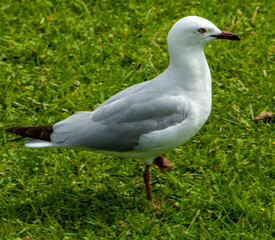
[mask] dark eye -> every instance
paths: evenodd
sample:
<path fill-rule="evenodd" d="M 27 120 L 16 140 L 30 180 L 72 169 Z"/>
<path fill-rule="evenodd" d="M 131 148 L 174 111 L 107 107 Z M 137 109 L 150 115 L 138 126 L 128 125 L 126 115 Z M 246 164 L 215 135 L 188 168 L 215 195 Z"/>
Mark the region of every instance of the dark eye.
<path fill-rule="evenodd" d="M 201 28 L 197 31 L 202 34 L 206 32 L 206 29 L 205 28 Z"/>

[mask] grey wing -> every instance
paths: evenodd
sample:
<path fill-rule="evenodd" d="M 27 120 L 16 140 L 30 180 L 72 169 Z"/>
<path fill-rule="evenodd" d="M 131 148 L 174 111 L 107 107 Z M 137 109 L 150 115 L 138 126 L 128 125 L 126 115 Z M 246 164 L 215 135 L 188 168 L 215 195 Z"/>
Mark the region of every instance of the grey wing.
<path fill-rule="evenodd" d="M 121 152 L 130 151 L 137 146 L 141 135 L 154 131 L 161 130 L 179 123 L 186 119 L 186 114 L 178 109 L 178 100 L 172 97 L 166 96 L 161 96 L 157 93 L 152 92 L 148 93 L 141 92 L 112 100 L 103 104 L 93 112 L 80 112 L 54 125 L 54 132 L 51 136 L 51 142 L 60 143 L 66 146 L 70 146 L 87 148 L 95 150 L 116 151 Z"/>

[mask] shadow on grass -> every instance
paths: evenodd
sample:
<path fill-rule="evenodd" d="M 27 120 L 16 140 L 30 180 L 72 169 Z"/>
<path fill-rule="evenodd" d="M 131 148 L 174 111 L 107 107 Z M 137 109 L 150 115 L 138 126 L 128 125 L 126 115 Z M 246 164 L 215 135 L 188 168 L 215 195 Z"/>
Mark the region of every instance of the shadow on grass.
<path fill-rule="evenodd" d="M 64 228 L 69 221 L 71 223 L 80 221 L 84 223 L 90 222 L 92 218 L 95 226 L 97 221 L 99 223 L 111 224 L 115 222 L 116 215 L 127 217 L 128 211 L 136 210 L 140 211 L 139 206 L 146 207 L 145 199 L 137 198 L 133 196 L 125 196 L 118 192 L 111 189 L 104 189 L 104 188 L 97 190 L 86 189 L 82 190 L 76 190 L 66 187 L 59 188 L 58 190 L 48 191 L 43 193 L 39 192 L 37 196 L 34 192 L 31 197 L 27 197 L 20 201 L 13 200 L 12 202 L 6 201 L 0 208 L 1 216 L 4 218 L 8 218 L 15 215 L 17 219 L 30 224 L 39 221 L 39 222 L 55 220 Z M 143 193 L 139 195 L 143 197 Z"/>

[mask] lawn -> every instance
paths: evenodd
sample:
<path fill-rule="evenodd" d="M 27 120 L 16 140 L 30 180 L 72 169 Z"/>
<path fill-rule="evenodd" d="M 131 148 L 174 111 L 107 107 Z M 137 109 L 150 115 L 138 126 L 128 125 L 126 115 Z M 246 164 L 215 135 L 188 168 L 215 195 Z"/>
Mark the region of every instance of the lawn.
<path fill-rule="evenodd" d="M 270 0 L 256 1 L 190 1 L 138 1 L 44 0 L 2 0 L 0 4 L 0 84 L 0 139 L 1 143 L 0 184 L 0 239 L 245 239 L 275 239 L 273 206 L 274 202 L 274 129 L 272 123 L 254 123 L 251 118 L 263 111 L 274 112 L 274 38 L 275 34 L 274 21 L 275 4 Z M 29 149 L 23 146 L 23 142 L 7 142 L 15 137 L 3 131 L 4 127 L 18 126 L 49 125 L 61 120 L 78 111 L 92 110 L 116 93 L 134 84 L 149 80 L 164 71 L 168 64 L 166 40 L 168 31 L 177 20 L 188 15 L 196 15 L 209 19 L 222 30 L 234 32 L 240 36 L 241 41 L 228 41 L 218 40 L 206 45 L 205 51 L 213 79 L 213 104 L 211 116 L 199 133 L 184 145 L 164 155 L 177 167 L 173 172 L 162 172 L 153 166 L 151 172 L 151 184 L 154 201 L 172 201 L 173 205 L 155 209 L 147 203 L 142 174 L 144 163 L 135 159 L 121 159 L 85 151 L 66 149 Z"/>

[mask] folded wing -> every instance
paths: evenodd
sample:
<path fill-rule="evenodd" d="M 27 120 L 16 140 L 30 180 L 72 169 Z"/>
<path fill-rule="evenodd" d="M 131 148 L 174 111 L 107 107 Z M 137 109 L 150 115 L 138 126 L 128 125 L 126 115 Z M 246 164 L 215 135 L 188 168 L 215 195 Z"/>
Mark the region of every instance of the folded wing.
<path fill-rule="evenodd" d="M 122 152 L 129 151 L 138 146 L 138 142 L 141 135 L 151 132 L 164 129 L 182 122 L 186 118 L 186 114 L 178 109 L 178 99 L 172 96 L 164 96 L 152 91 L 145 93 L 134 93 L 105 103 L 98 108 L 93 112 L 79 112 L 53 126 L 54 131 L 51 137 L 51 141 L 56 144 L 66 146 L 86 148 L 93 150 L 117 151 Z"/>

